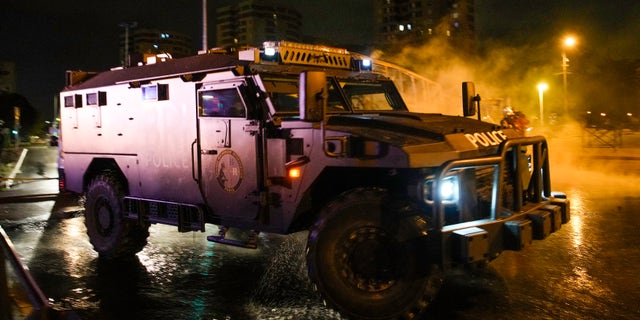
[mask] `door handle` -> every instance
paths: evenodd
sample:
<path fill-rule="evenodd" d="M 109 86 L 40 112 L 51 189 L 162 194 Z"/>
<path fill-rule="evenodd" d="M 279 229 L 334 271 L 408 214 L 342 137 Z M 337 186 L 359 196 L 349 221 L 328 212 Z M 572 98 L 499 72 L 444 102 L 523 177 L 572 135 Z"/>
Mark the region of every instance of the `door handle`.
<path fill-rule="evenodd" d="M 192 176 L 193 180 L 199 183 L 198 177 L 196 177 L 196 165 L 195 156 L 194 152 L 197 141 L 197 138 L 192 142 L 191 147 L 191 152 L 192 170 Z M 198 163 L 200 162 L 198 159 Z"/>

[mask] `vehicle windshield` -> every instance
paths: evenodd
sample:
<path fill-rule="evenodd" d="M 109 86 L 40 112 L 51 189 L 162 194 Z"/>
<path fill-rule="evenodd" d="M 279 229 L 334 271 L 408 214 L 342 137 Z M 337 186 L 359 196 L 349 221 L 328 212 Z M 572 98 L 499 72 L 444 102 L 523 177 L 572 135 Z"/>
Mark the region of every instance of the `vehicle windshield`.
<path fill-rule="evenodd" d="M 361 113 L 387 111 L 407 111 L 407 108 L 398 92 L 392 82 L 387 80 L 371 81 L 349 81 L 327 78 L 327 85 L 328 90 L 327 109 L 327 113 Z M 268 93 L 277 114 L 286 115 L 298 115 L 299 111 L 299 86 L 297 78 L 265 78 L 263 81 L 265 88 Z"/>

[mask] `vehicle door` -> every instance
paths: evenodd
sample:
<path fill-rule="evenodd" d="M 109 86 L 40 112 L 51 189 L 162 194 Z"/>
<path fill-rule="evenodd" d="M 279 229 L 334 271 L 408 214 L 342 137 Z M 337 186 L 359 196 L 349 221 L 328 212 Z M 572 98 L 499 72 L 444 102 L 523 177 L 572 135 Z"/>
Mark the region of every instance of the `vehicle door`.
<path fill-rule="evenodd" d="M 229 218 L 250 219 L 257 217 L 259 205 L 257 187 L 256 160 L 257 140 L 255 132 L 255 122 L 247 119 L 246 98 L 246 87 L 243 81 L 232 82 L 204 85 L 197 91 L 198 105 L 198 149 L 200 165 L 199 176 L 200 187 L 205 198 L 205 202 L 215 215 Z"/>

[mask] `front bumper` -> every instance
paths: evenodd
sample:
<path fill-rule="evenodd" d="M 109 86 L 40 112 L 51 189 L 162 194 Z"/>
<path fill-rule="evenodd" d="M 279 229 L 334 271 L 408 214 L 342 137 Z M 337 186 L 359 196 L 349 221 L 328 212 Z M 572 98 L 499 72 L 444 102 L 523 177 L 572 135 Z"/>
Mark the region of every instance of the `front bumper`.
<path fill-rule="evenodd" d="M 520 250 L 528 245 L 535 239 L 544 239 L 570 220 L 570 202 L 562 193 L 551 193 L 548 146 L 543 136 L 511 139 L 501 143 L 498 155 L 489 157 L 450 161 L 442 165 L 436 173 L 432 183 L 435 190 L 446 179 L 456 174 L 461 182 L 459 202 L 454 206 L 434 192 L 430 219 L 438 236 L 434 237 L 438 243 L 443 266 L 481 262 L 494 259 L 504 250 Z"/>

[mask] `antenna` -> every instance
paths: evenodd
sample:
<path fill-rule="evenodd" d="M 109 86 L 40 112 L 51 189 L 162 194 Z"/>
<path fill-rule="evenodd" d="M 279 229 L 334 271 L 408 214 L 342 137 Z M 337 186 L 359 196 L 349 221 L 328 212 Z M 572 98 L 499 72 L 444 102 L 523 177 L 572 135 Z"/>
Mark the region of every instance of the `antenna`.
<path fill-rule="evenodd" d="M 202 49 L 205 53 L 206 52 L 208 48 L 207 39 L 207 0 L 202 0 Z"/>

